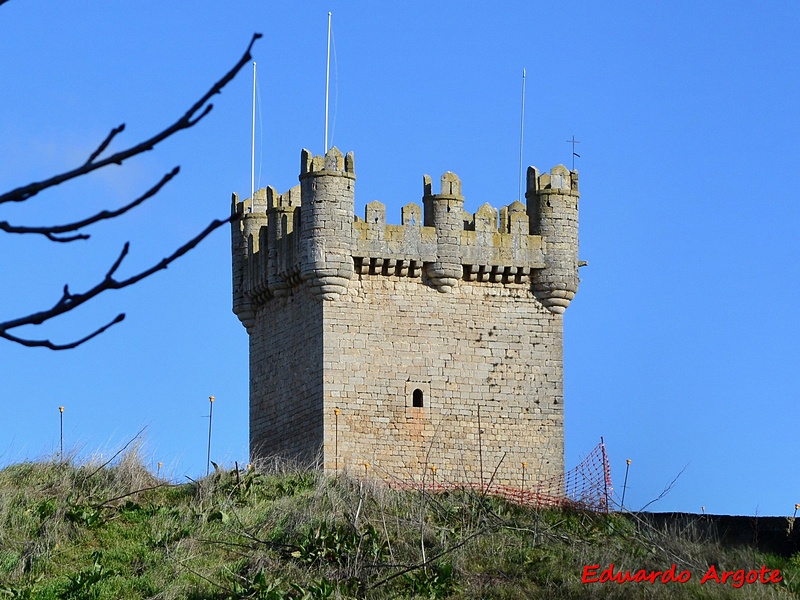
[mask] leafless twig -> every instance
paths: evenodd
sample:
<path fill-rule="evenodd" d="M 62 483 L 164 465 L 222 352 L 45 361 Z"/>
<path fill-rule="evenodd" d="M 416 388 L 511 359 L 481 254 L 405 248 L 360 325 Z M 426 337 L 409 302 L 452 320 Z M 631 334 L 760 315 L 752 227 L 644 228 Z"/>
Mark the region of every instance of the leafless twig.
<path fill-rule="evenodd" d="M 195 247 L 213 231 L 230 222 L 232 217 L 211 222 L 204 230 L 157 263 L 126 279 L 116 279 L 114 275 L 129 252 L 129 243 L 125 243 L 119 255 L 101 281 L 83 293 L 72 293 L 65 284 L 61 297 L 52 307 L 20 317 L 0 322 L 0 338 L 28 347 L 41 347 L 57 350 L 72 349 L 92 339 L 124 319 L 124 313 L 120 313 L 112 320 L 80 339 L 66 343 L 55 343 L 48 339 L 29 339 L 11 332 L 15 329 L 27 325 L 38 325 L 69 312 L 108 290 L 128 287 L 163 269 Z M 239 61 L 176 121 L 158 133 L 142 142 L 104 158 L 99 158 L 118 135 L 125 130 L 124 124 L 112 129 L 83 165 L 47 179 L 22 186 L 0 195 L 0 204 L 8 202 L 24 202 L 44 190 L 90 173 L 111 164 L 121 165 L 125 160 L 151 150 L 161 142 L 182 130 L 192 127 L 212 110 L 211 98 L 222 90 L 251 58 L 251 49 L 261 34 L 255 33 Z M 116 210 L 104 210 L 92 216 L 68 224 L 37 227 L 12 225 L 5 221 L 0 222 L 0 232 L 42 235 L 55 242 L 67 242 L 89 238 L 79 231 L 90 225 L 120 216 L 154 196 L 180 171 L 176 167 L 150 189 L 135 200 Z M 8 0 L 0 0 L 1 5 Z"/>
<path fill-rule="evenodd" d="M 372 590 L 377 588 L 400 576 L 418 569 L 426 567 L 445 555 L 449 554 L 462 547 L 474 539 L 485 534 L 491 528 L 481 528 L 452 546 L 448 547 L 437 553 L 425 561 L 408 566 L 377 582 L 369 586 L 366 590 Z"/>
<path fill-rule="evenodd" d="M 179 173 L 180 167 L 175 167 L 172 171 L 164 176 L 158 183 L 132 202 L 116 210 L 111 211 L 105 210 L 85 219 L 64 225 L 37 227 L 23 226 L 14 226 L 4 221 L 0 222 L 0 230 L 7 233 L 30 234 L 40 234 L 55 242 L 69 242 L 77 240 L 89 239 L 90 235 L 81 233 L 66 237 L 58 237 L 58 234 L 73 232 L 103 220 L 113 219 L 129 211 L 155 195 L 172 179 Z"/>
<path fill-rule="evenodd" d="M 111 321 L 91 334 L 75 342 L 64 344 L 56 344 L 48 340 L 33 340 L 21 338 L 8 333 L 9 330 L 26 325 L 37 325 L 70 311 L 106 291 L 123 289 L 136 283 L 160 270 L 165 269 L 173 262 L 195 247 L 214 230 L 230 222 L 233 217 L 222 220 L 214 220 L 199 234 L 154 265 L 126 279 L 118 280 L 113 277 L 129 250 L 129 243 L 125 243 L 121 252 L 102 280 L 85 292 L 75 294 L 69 291 L 69 286 L 65 285 L 61 298 L 50 308 L 16 319 L 0 323 L 0 337 L 27 347 L 44 347 L 54 350 L 62 350 L 74 348 L 98 335 L 113 325 L 122 321 L 125 315 L 121 313 Z"/>
<path fill-rule="evenodd" d="M 137 441 L 147 428 L 143 427 L 121 448 L 108 459 L 89 474 L 84 477 L 83 481 L 85 482 L 107 466 L 128 448 L 132 444 Z"/>
<path fill-rule="evenodd" d="M 99 509 L 106 507 L 117 501 L 148 491 L 165 487 L 180 487 L 181 484 L 161 483 L 160 483 L 138 489 L 106 500 L 94 507 Z"/>
<path fill-rule="evenodd" d="M 671 490 L 677 481 L 686 469 L 688 466 L 688 462 L 673 479 L 662 491 L 657 497 L 651 500 L 639 509 L 639 512 L 641 512 L 651 505 L 665 497 Z"/>
<path fill-rule="evenodd" d="M 121 165 L 125 160 L 153 149 L 158 144 L 180 131 L 194 126 L 212 110 L 214 104 L 206 104 L 212 97 L 220 92 L 251 59 L 252 44 L 263 35 L 255 33 L 242 58 L 196 102 L 188 109 L 186 113 L 165 129 L 144 141 L 97 161 L 98 155 L 104 151 L 113 138 L 124 130 L 124 124 L 114 128 L 96 150 L 83 165 L 47 179 L 22 186 L 0 195 L 0 204 L 11 202 L 24 202 L 44 190 L 92 172 L 96 170 L 112 164 Z"/>

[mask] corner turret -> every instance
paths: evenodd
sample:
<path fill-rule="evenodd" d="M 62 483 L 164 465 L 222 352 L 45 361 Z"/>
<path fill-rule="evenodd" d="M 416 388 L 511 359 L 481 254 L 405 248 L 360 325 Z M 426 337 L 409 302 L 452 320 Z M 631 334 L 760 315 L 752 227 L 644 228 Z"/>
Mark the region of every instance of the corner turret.
<path fill-rule="evenodd" d="M 544 256 L 545 268 L 536 272 L 533 284 L 535 294 L 542 304 L 553 313 L 562 314 L 578 290 L 578 204 L 579 196 L 577 171 L 570 171 L 563 165 L 558 165 L 548 173 L 540 174 L 536 168 L 528 167 L 526 194 L 530 233 L 541 236 L 545 247 Z"/>
<path fill-rule="evenodd" d="M 253 197 L 240 202 L 238 194 L 232 194 L 232 214 L 237 217 L 231 220 L 232 238 L 232 248 L 233 310 L 247 330 L 250 331 L 254 323 L 256 307 L 252 297 L 246 292 L 252 281 L 252 265 L 249 258 L 258 252 L 261 241 L 262 228 L 267 225 L 267 205 L 266 190 L 262 189 L 254 192 Z"/>
<path fill-rule="evenodd" d="M 461 233 L 464 229 L 463 211 L 464 199 L 461 193 L 461 182 L 456 174 L 448 171 L 441 176 L 441 194 L 433 194 L 431 177 L 427 175 L 423 175 L 424 193 L 423 197 L 424 215 L 424 226 L 435 228 L 437 241 L 437 260 L 426 264 L 426 274 L 438 291 L 449 292 L 463 276 L 463 270 L 460 252 Z"/>
<path fill-rule="evenodd" d="M 302 151 L 300 180 L 302 209 L 300 213 L 300 277 L 310 284 L 312 292 L 327 300 L 335 299 L 347 289 L 348 282 L 354 277 L 352 254 L 353 236 L 352 226 L 354 217 L 354 185 L 355 181 L 354 160 L 352 152 L 344 156 L 336 147 L 332 147 L 324 156 L 314 156 L 307 150 Z"/>

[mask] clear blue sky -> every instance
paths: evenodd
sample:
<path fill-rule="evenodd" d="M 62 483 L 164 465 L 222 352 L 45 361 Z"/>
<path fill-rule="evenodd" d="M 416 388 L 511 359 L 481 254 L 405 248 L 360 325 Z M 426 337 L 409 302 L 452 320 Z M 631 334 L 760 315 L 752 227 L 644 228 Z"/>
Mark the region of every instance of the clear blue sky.
<path fill-rule="evenodd" d="M 87 1 L 80 3 L 11 0 L 0 8 L 0 189 L 4 190 L 81 164 L 113 125 L 128 124 L 113 148 L 139 140 L 173 121 L 240 57 L 255 30 L 266 35 L 255 47 L 260 89 L 258 182 L 284 191 L 298 182 L 300 148 L 323 151 L 326 13 L 332 10 L 336 60 L 331 89 L 332 143 L 356 154 L 357 210 L 376 198 L 387 204 L 390 222 L 399 223 L 399 206 L 422 196 L 422 175 L 454 171 L 462 178 L 467 210 L 508 204 L 517 198 L 521 71 L 528 68 L 524 162 L 545 169 L 571 160 L 570 136 L 577 136 L 581 185 L 580 258 L 586 261 L 580 291 L 565 315 L 566 463 L 574 466 L 604 435 L 618 493 L 622 488 L 626 458 L 632 460 L 625 505 L 636 509 L 653 499 L 686 466 L 670 492 L 650 509 L 743 514 L 789 514 L 800 500 L 797 361 L 800 356 L 798 234 L 800 55 L 800 6 L 794 1 L 774 1 L 755 7 L 730 2 L 568 2 L 233 2 Z M 66 447 L 80 456 L 112 453 L 146 426 L 144 457 L 177 479 L 205 474 L 208 395 L 215 395 L 213 459 L 229 465 L 247 462 L 247 335 L 231 311 L 229 233 L 223 229 L 171 268 L 126 291 L 112 292 L 57 322 L 21 333 L 68 342 L 125 311 L 127 320 L 78 350 L 60 353 L 0 343 L 0 464 L 52 456 L 58 447 L 58 405 L 64 405 Z M 100 279 L 126 240 L 133 246 L 122 270 L 129 274 L 159 259 L 217 217 L 228 215 L 231 191 L 249 196 L 251 68 L 247 68 L 219 97 L 205 121 L 149 154 L 1 211 L 0 220 L 36 225 L 56 223 L 123 204 L 142 192 L 178 163 L 183 171 L 157 198 L 114 223 L 92 227 L 92 240 L 62 246 L 31 237 L 0 236 L 0 320 L 50 306 L 66 282 L 77 292 Z"/>

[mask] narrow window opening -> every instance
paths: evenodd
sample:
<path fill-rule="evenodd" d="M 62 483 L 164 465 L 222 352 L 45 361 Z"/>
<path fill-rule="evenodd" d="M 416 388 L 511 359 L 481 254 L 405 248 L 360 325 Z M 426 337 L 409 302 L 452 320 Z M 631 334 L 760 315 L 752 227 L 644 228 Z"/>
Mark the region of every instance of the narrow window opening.
<path fill-rule="evenodd" d="M 412 400 L 412 407 L 422 408 L 424 405 L 423 397 L 423 393 L 421 389 L 418 388 L 413 391 Z"/>

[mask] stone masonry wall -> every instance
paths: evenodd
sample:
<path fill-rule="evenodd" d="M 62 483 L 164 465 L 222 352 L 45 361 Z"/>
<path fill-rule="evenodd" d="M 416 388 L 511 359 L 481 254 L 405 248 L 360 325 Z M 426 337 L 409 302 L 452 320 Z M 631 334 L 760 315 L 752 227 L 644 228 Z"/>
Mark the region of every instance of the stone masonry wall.
<path fill-rule="evenodd" d="M 362 472 L 366 462 L 376 477 L 395 479 L 419 478 L 435 465 L 437 481 L 481 481 L 481 459 L 486 483 L 497 468 L 494 483 L 520 485 L 523 461 L 528 481 L 563 474 L 562 318 L 544 309 L 526 285 L 461 284 L 445 295 L 418 280 L 395 277 L 363 276 L 335 301 L 324 303 L 324 353 L 325 467 Z M 422 390 L 424 407 L 413 407 L 413 390 Z M 482 435 L 478 434 L 478 406 Z M 337 436 L 339 460 L 335 455 Z M 338 419 L 331 418 L 339 407 Z"/>
<path fill-rule="evenodd" d="M 274 299 L 257 311 L 254 326 L 250 336 L 250 447 L 252 456 L 278 455 L 295 458 L 311 463 L 317 460 L 323 439 L 323 338 L 321 302 L 305 287 L 299 287 L 290 294 Z"/>

